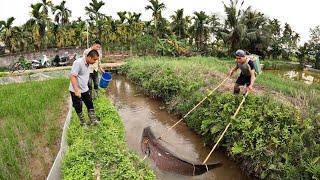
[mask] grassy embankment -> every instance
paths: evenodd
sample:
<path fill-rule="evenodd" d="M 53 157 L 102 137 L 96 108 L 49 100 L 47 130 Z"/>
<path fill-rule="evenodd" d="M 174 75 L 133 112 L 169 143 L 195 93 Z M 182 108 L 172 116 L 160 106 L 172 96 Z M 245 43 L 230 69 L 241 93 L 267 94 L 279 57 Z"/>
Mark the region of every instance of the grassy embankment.
<path fill-rule="evenodd" d="M 59 142 L 61 131 L 61 119 L 63 120 L 67 107 L 67 97 L 68 93 L 63 89 L 67 89 L 67 79 L 54 79 L 56 80 L 37 82 L 31 82 L 19 84 L 0 85 L 0 179 L 44 179 L 47 175 L 59 148 Z"/>
<path fill-rule="evenodd" d="M 115 109 L 107 98 L 101 96 L 95 101 L 95 105 L 97 116 L 101 118 L 101 123 L 97 126 L 90 126 L 88 130 L 83 129 L 80 125 L 80 123 L 74 111 L 73 114 L 72 121 L 68 133 L 68 143 L 69 147 L 63 162 L 63 179 L 94 179 L 98 178 L 105 179 L 156 179 L 153 171 L 148 168 L 136 154 L 128 150 L 125 141 L 125 133 L 124 126 L 118 114 Z"/>
<path fill-rule="evenodd" d="M 186 119 L 187 124 L 210 143 L 214 143 L 230 120 L 232 124 L 219 146 L 225 147 L 230 154 L 230 156 L 243 165 L 247 171 L 263 179 L 305 179 L 320 178 L 320 151 L 319 128 L 320 122 L 319 106 L 320 94 L 319 83 L 309 86 L 301 82 L 290 81 L 269 73 L 264 73 L 258 77 L 257 86 L 262 87 L 264 92 L 258 96 L 250 94 L 236 119 L 230 119 L 243 97 L 234 95 L 230 92 L 222 92 L 216 93 Z M 140 85 L 150 96 L 161 98 L 167 103 L 170 110 L 178 114 L 183 115 L 202 99 L 206 93 L 223 79 L 221 73 L 225 74 L 232 65 L 232 61 L 223 61 L 213 58 L 192 57 L 188 58 L 173 59 L 163 58 L 158 59 L 150 58 L 141 58 L 127 63 L 122 70 L 128 77 Z M 283 96 L 287 99 L 288 103 L 279 100 L 279 96 Z"/>

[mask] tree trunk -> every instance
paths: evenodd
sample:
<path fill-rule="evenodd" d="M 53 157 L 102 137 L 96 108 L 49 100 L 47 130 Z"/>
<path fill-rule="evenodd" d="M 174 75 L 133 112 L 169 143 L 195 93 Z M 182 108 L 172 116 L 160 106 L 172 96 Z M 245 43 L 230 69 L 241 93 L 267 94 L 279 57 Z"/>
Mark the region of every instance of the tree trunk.
<path fill-rule="evenodd" d="M 133 51 L 132 53 L 133 49 L 133 44 L 134 43 L 130 42 L 130 54 L 129 54 L 131 58 L 133 53 Z"/>

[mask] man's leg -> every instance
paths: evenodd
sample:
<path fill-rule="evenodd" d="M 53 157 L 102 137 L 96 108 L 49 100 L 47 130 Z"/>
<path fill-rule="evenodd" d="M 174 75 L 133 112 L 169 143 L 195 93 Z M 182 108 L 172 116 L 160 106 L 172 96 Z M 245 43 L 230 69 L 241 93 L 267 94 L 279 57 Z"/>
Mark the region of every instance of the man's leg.
<path fill-rule="evenodd" d="M 234 88 L 234 92 L 232 93 L 236 94 L 239 94 L 240 92 L 240 85 L 236 83 L 235 82 Z"/>
<path fill-rule="evenodd" d="M 95 93 L 95 95 L 91 97 L 96 98 L 98 96 L 98 92 L 99 86 L 98 87 L 99 80 L 98 75 L 98 71 L 93 71 L 93 77 L 92 75 L 93 82 Z"/>
<path fill-rule="evenodd" d="M 85 122 L 84 116 L 82 110 L 82 102 L 81 98 L 77 97 L 74 92 L 70 92 L 72 100 L 72 103 L 75 110 L 79 118 L 80 122 L 81 125 L 86 128 L 87 126 Z"/>
<path fill-rule="evenodd" d="M 91 96 L 90 97 L 89 91 L 86 92 L 81 94 L 83 100 L 86 106 L 88 111 L 88 115 L 90 120 L 94 125 L 98 124 L 98 120 L 95 114 L 94 108 Z"/>
<path fill-rule="evenodd" d="M 234 94 L 239 94 L 240 92 L 240 86 L 244 86 L 246 82 L 246 77 L 244 75 L 240 74 L 240 75 L 237 79 L 234 86 Z"/>
<path fill-rule="evenodd" d="M 93 83 L 93 73 L 90 73 L 89 78 L 88 84 L 89 92 L 92 99 L 93 95 L 93 89 L 92 91 L 93 87 L 92 89 Z"/>

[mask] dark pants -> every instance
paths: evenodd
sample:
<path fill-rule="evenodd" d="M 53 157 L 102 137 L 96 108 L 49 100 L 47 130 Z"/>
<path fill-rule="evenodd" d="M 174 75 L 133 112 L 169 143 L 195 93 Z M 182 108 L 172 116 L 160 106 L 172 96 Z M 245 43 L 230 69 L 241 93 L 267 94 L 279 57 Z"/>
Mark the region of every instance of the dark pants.
<path fill-rule="evenodd" d="M 92 83 L 93 85 L 95 90 L 97 90 L 99 88 L 98 84 L 99 82 L 98 73 L 97 71 L 93 71 L 93 73 L 90 73 L 90 75 L 88 83 L 89 90 L 92 90 Z"/>
<path fill-rule="evenodd" d="M 239 94 L 240 92 L 240 86 L 244 86 L 245 85 L 249 86 L 251 81 L 251 76 L 245 76 L 241 73 L 237 80 L 236 81 L 236 82 L 234 86 L 234 92 L 235 94 Z"/>
<path fill-rule="evenodd" d="M 94 108 L 91 96 L 90 95 L 89 91 L 82 93 L 81 94 L 81 98 L 77 96 L 75 96 L 75 93 L 70 91 L 71 96 L 72 100 L 73 106 L 74 107 L 76 112 L 79 113 L 83 112 L 82 111 L 82 101 L 84 102 L 88 110 L 93 109 L 94 109 Z"/>

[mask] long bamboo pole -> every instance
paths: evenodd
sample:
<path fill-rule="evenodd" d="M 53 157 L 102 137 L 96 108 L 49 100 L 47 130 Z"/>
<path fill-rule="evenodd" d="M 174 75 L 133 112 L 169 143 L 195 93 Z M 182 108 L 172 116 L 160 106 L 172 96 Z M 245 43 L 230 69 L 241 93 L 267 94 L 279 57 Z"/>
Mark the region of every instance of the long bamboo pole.
<path fill-rule="evenodd" d="M 228 124 L 221 135 L 216 143 L 213 147 L 212 149 L 205 159 L 202 164 L 205 164 L 215 149 L 221 140 L 228 129 L 230 127 L 231 123 L 232 122 L 228 123 Z M 235 118 L 238 113 L 239 113 L 240 109 L 245 101 L 246 98 L 249 92 L 247 91 L 242 100 L 235 113 L 234 114 L 231 118 Z"/>
<path fill-rule="evenodd" d="M 161 135 L 158 139 L 160 139 L 164 137 L 164 135 L 165 135 L 172 129 L 177 125 L 192 112 L 201 104 L 210 96 L 214 93 L 213 92 L 217 90 L 229 77 L 229 76 L 227 77 L 215 88 L 204 98 L 196 105 L 188 112 L 178 121 L 175 124 L 168 128 L 166 132 Z"/>

